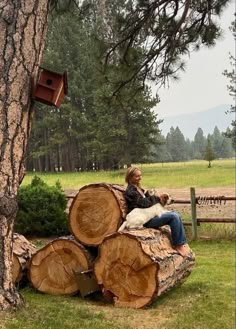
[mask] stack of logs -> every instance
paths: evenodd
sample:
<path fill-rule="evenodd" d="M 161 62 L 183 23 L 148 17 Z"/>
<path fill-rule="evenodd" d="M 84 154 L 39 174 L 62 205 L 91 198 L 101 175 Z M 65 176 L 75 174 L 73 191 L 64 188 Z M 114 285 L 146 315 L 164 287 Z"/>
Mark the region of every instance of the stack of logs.
<path fill-rule="evenodd" d="M 190 252 L 189 257 L 182 258 L 171 245 L 170 230 L 166 226 L 160 229 L 133 229 L 117 232 L 126 215 L 126 203 L 124 199 L 124 186 L 112 184 L 100 183 L 83 186 L 75 197 L 70 207 L 69 214 L 69 226 L 72 236 L 58 238 L 52 241 L 36 252 L 32 251 L 33 255 L 28 266 L 28 277 L 34 288 L 41 292 L 53 294 L 76 294 L 82 288 L 76 273 L 90 273 L 94 275 L 100 289 L 107 295 L 112 296 L 115 306 L 125 306 L 135 308 L 141 308 L 151 303 L 154 299 L 170 289 L 184 282 L 191 272 L 194 265 L 194 254 Z"/>

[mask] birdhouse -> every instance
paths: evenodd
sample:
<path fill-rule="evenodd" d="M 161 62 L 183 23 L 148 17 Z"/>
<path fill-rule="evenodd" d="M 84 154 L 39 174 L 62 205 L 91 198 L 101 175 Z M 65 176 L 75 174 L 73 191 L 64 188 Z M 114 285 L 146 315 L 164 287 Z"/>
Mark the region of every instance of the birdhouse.
<path fill-rule="evenodd" d="M 98 284 L 94 274 L 92 271 L 93 270 L 82 270 L 82 268 L 78 269 L 80 270 L 73 270 L 79 289 L 81 296 L 84 297 L 92 293 L 100 290 L 100 288 Z"/>
<path fill-rule="evenodd" d="M 40 68 L 39 78 L 33 89 L 33 97 L 35 100 L 45 104 L 59 108 L 63 100 L 64 96 L 68 93 L 67 72 L 64 72 L 64 74 L 59 74 L 46 69 Z"/>

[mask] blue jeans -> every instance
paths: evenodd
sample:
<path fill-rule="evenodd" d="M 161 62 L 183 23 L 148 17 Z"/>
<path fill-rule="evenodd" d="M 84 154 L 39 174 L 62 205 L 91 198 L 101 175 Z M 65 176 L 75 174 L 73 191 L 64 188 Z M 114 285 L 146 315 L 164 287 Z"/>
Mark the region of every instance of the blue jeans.
<path fill-rule="evenodd" d="M 158 228 L 165 225 L 169 225 L 171 230 L 171 232 L 172 242 L 173 246 L 182 245 L 186 243 L 186 238 L 185 231 L 183 225 L 183 224 L 179 215 L 177 212 L 169 212 L 165 213 L 159 217 L 156 216 L 151 219 L 145 224 L 144 223 L 144 227 L 151 228 Z"/>

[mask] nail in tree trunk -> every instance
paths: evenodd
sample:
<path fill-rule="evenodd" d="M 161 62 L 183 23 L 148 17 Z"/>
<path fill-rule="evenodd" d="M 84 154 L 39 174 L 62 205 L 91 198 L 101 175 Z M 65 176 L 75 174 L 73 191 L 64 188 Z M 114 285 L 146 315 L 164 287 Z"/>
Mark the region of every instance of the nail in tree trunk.
<path fill-rule="evenodd" d="M 178 254 L 176 250 L 172 248 L 170 234 L 170 230 L 166 227 L 159 229 L 147 229 L 123 231 L 122 233 L 116 233 L 106 238 L 99 247 L 99 255 L 95 261 L 94 270 L 98 284 L 103 285 L 105 293 L 113 296 L 115 306 L 124 306 L 134 308 L 140 308 L 149 304 L 157 297 L 174 287 L 183 283 L 190 274 L 193 268 L 195 262 L 193 252 L 189 253 L 188 257 L 184 258 Z"/>
<path fill-rule="evenodd" d="M 24 160 L 33 114 L 33 105 L 31 99 L 31 85 L 32 79 L 37 79 L 38 69 L 40 64 L 45 41 L 49 4 L 49 0 L 2 0 L 0 3 L 0 244 L 1 248 L 0 253 L 0 310 L 3 309 L 15 308 L 22 303 L 22 298 L 16 290 L 13 281 L 12 260 L 13 226 L 17 210 L 17 192 L 21 181 L 24 175 Z"/>

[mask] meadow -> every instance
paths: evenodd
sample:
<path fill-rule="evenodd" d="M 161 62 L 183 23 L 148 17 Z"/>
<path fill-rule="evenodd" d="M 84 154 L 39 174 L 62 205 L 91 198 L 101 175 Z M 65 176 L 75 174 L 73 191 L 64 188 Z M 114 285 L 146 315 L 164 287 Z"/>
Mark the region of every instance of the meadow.
<path fill-rule="evenodd" d="M 235 159 L 230 159 L 228 160 L 216 160 L 212 162 L 212 168 L 208 168 L 208 161 L 193 161 L 189 162 L 167 163 L 143 164 L 136 164 L 143 172 L 142 185 L 146 188 L 160 187 L 171 188 L 180 188 L 193 186 L 196 187 L 235 187 Z M 29 184 L 31 181 L 33 176 L 36 175 L 43 179 L 48 185 L 54 185 L 57 180 L 59 180 L 63 189 L 77 189 L 87 184 L 101 182 L 120 184 L 125 184 L 124 179 L 125 169 L 114 171 L 75 172 L 71 173 L 60 172 L 50 173 L 27 173 L 21 185 Z"/>
<path fill-rule="evenodd" d="M 25 306 L 16 312 L 10 313 L 0 313 L 0 329 L 109 329 L 151 329 L 155 328 L 162 329 L 231 329 L 235 327 L 235 242 L 231 235 L 225 234 L 221 239 L 217 237 L 205 240 L 200 238 L 196 241 L 188 241 L 196 256 L 196 265 L 192 273 L 182 285 L 173 289 L 164 295 L 156 299 L 153 304 L 144 309 L 137 309 L 117 308 L 103 299 L 102 295 L 98 293 L 84 299 L 80 295 L 72 296 L 54 296 L 38 293 L 28 286 L 19 289 L 25 300 Z M 170 163 L 137 165 L 143 170 L 143 186 L 149 188 L 153 187 L 186 188 L 191 186 L 204 188 L 235 187 L 235 160 L 218 160 L 212 162 L 212 168 L 207 168 L 207 161 L 196 161 L 181 163 Z M 124 176 L 125 170 L 106 172 L 87 172 L 42 174 L 34 173 L 28 173 L 23 181 L 23 185 L 30 183 L 32 177 L 36 174 L 51 186 L 59 179 L 63 189 L 77 189 L 84 185 L 99 182 L 103 182 L 124 184 Z M 232 223 L 233 227 L 235 233 L 235 225 Z"/>
<path fill-rule="evenodd" d="M 143 172 L 142 185 L 145 188 L 157 188 L 160 190 L 166 190 L 171 189 L 172 195 L 176 195 L 175 189 L 187 189 L 190 191 L 190 187 L 194 187 L 197 189 L 211 188 L 211 195 L 224 195 L 222 189 L 230 188 L 230 197 L 235 194 L 231 191 L 235 186 L 235 159 L 229 159 L 225 160 L 218 160 L 212 161 L 212 167 L 208 168 L 208 161 L 195 161 L 172 163 L 136 164 Z M 122 169 L 115 171 L 79 172 L 67 173 L 63 172 L 51 173 L 27 173 L 23 181 L 22 185 L 29 184 L 34 176 L 36 175 L 43 179 L 48 185 L 54 185 L 58 180 L 64 190 L 77 190 L 87 184 L 104 182 L 118 184 L 125 184 L 124 178 L 126 170 Z M 199 228 L 200 234 L 218 238 L 224 236 L 232 239 L 235 235 L 235 229 L 234 224 L 204 224 Z M 176 209 L 181 213 L 183 220 L 191 220 L 190 206 L 183 207 Z M 224 207 L 225 217 L 232 217 L 235 211 L 235 206 L 232 207 L 229 203 Z M 214 216 L 214 209 L 201 208 L 202 217 L 206 217 L 207 214 L 203 213 L 205 209 L 209 216 L 213 212 Z M 188 191 L 188 196 L 184 199 L 190 199 L 190 193 Z M 191 237 L 191 229 L 189 234 Z"/>

